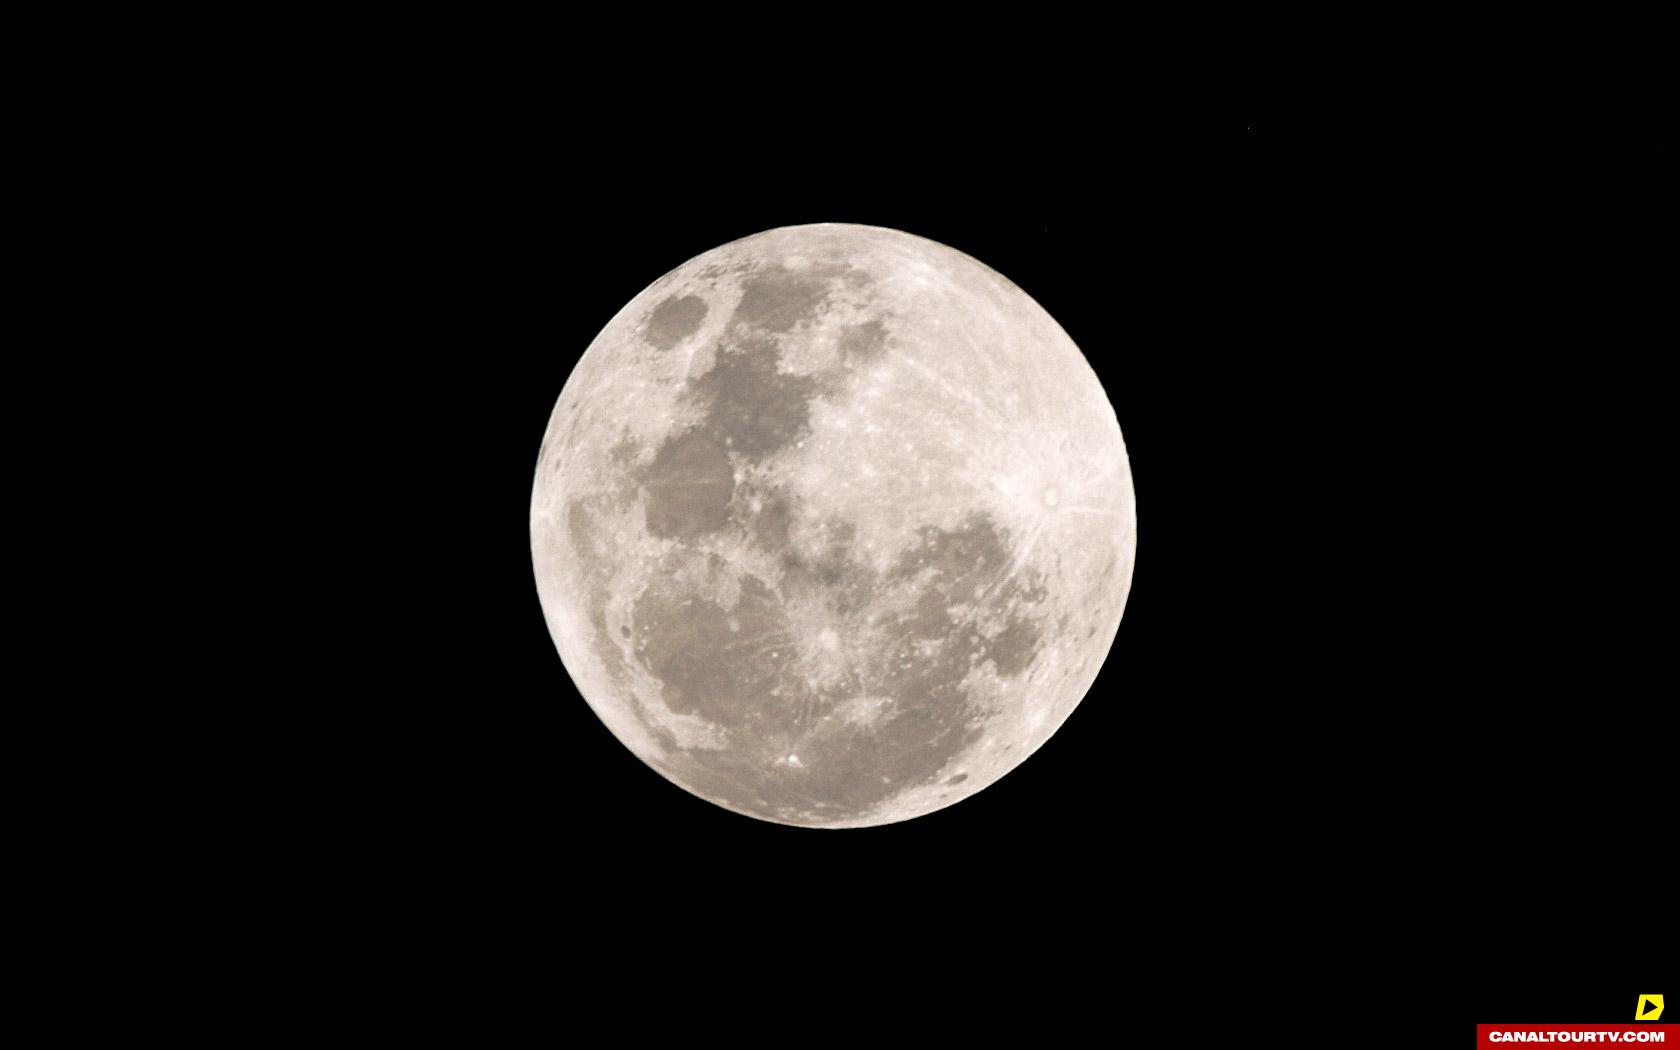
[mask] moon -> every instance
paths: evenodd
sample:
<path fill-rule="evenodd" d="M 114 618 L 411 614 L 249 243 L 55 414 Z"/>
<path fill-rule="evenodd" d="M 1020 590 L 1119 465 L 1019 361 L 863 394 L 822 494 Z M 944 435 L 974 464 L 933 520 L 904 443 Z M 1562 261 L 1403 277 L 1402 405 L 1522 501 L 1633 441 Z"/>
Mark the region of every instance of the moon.
<path fill-rule="evenodd" d="M 880 825 L 925 815 L 983 790 L 1044 744 L 1085 696 L 1114 641 L 1130 587 L 1136 542 L 1135 498 L 1122 432 L 1102 385 L 1071 337 L 1018 286 L 962 252 L 900 231 L 843 223 L 776 228 L 705 252 L 657 280 L 618 312 L 583 353 L 554 407 L 538 459 L 529 524 L 537 589 L 552 638 L 577 689 L 610 731 L 641 760 L 681 788 L 731 811 L 782 824 L 838 828 Z"/>

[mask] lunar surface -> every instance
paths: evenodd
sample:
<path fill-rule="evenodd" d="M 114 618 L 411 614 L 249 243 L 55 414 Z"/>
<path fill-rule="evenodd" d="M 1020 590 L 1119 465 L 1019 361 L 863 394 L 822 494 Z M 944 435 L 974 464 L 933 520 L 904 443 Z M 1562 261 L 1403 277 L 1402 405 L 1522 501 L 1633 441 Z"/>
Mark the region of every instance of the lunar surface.
<path fill-rule="evenodd" d="M 1130 472 L 1119 423 L 1098 379 L 1072 340 L 1037 303 L 1001 275 L 956 250 L 899 231 L 827 224 L 776 229 L 713 249 L 660 278 L 622 309 L 590 345 L 561 392 L 540 452 L 531 513 L 533 560 L 542 606 L 565 667 L 594 712 L 633 753 L 676 785 L 730 810 L 779 824 L 854 828 L 900 821 L 945 807 L 990 785 L 1044 744 L 1086 694 L 1114 640 L 1131 581 L 1137 523 Z"/>

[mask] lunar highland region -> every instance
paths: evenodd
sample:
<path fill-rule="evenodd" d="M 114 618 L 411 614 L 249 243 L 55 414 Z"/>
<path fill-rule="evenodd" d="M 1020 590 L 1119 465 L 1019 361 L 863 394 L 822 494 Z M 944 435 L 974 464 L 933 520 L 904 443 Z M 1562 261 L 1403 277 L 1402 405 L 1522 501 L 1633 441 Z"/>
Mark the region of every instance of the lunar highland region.
<path fill-rule="evenodd" d="M 533 560 L 542 607 L 563 662 L 582 695 L 619 741 L 670 781 L 721 807 L 767 821 L 814 827 L 857 827 L 901 821 L 943 808 L 990 785 L 1046 742 L 1086 694 L 1114 640 L 1129 589 L 1136 541 L 1135 503 L 1122 432 L 1100 382 L 1072 340 L 1038 304 L 1004 277 L 958 251 L 909 234 L 874 227 L 826 224 L 775 229 L 703 253 L 653 283 L 610 320 L 575 367 L 552 414 L 538 461 L 531 512 Z"/>

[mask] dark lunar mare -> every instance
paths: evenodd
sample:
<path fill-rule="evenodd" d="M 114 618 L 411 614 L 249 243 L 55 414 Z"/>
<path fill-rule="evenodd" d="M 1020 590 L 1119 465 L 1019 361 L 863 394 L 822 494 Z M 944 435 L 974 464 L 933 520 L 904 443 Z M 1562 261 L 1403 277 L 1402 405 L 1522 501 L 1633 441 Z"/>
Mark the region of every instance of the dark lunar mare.
<path fill-rule="evenodd" d="M 806 272 L 795 272 L 781 266 L 766 267 L 743 281 L 743 294 L 731 319 L 737 324 L 771 333 L 786 333 L 816 314 L 830 296 L 831 282 L 845 272 L 843 267 L 828 265 Z"/>
<path fill-rule="evenodd" d="M 811 403 L 820 386 L 813 378 L 780 371 L 776 337 L 813 318 L 828 298 L 837 270 L 830 268 L 800 275 L 777 266 L 744 279 L 743 295 L 718 344 L 713 367 L 689 383 L 686 398 L 705 410 L 700 427 L 666 439 L 641 481 L 648 494 L 646 524 L 650 534 L 663 538 L 689 538 L 722 527 L 734 489 L 731 453 L 755 464 L 808 434 Z M 664 300 L 652 310 L 646 325 L 646 340 L 658 349 L 667 349 L 700 326 L 707 308 L 696 297 L 686 296 Z"/>
<path fill-rule="evenodd" d="M 955 529 L 923 529 L 918 543 L 884 576 L 834 546 L 810 561 L 788 554 L 782 584 L 783 598 L 818 596 L 834 605 L 853 604 L 857 613 L 877 610 L 889 647 L 867 656 L 844 682 L 815 686 L 798 653 L 802 639 L 775 590 L 753 575 L 743 578 L 741 603 L 730 611 L 692 594 L 672 574 L 662 576 L 636 603 L 636 652 L 673 712 L 698 714 L 731 730 L 727 749 L 675 751 L 664 764 L 668 773 L 737 808 L 772 819 L 858 819 L 906 787 L 927 784 L 984 733 L 986 712 L 973 705 L 962 683 L 971 670 L 990 660 L 1001 677 L 1019 675 L 1037 654 L 1038 630 L 1031 608 L 1044 594 L 1036 580 L 1010 575 L 1008 538 L 988 516 L 976 515 Z M 1006 617 L 1006 627 L 990 636 L 950 609 L 979 590 L 1001 608 L 1020 599 L 1027 611 Z M 875 723 L 854 725 L 837 716 L 844 702 L 858 696 L 889 698 L 891 707 Z M 907 587 L 916 599 L 906 608 L 891 611 Z M 778 761 L 797 754 L 799 767 Z M 966 773 L 945 780 L 960 784 Z"/>
<path fill-rule="evenodd" d="M 651 465 L 641 476 L 646 495 L 645 524 L 650 535 L 663 538 L 691 537 L 721 527 L 727 520 L 735 486 L 733 467 L 726 453 L 706 433 L 691 431 L 666 441 Z"/>
<path fill-rule="evenodd" d="M 809 432 L 810 402 L 818 387 L 814 379 L 778 371 L 778 351 L 775 344 L 761 337 L 736 335 L 733 340 L 720 345 L 715 366 L 691 385 L 691 395 L 707 406 L 705 430 L 714 440 L 753 463 L 785 448 Z"/>
<path fill-rule="evenodd" d="M 690 295 L 664 300 L 650 314 L 645 331 L 645 337 L 650 344 L 661 350 L 668 350 L 698 330 L 708 312 L 708 308 L 703 300 L 696 296 Z"/>

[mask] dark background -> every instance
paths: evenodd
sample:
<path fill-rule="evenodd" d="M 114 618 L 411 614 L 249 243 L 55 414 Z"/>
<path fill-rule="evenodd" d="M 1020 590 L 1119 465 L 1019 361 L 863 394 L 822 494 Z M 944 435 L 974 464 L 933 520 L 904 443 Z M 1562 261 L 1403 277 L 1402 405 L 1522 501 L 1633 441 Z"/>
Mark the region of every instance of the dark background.
<path fill-rule="evenodd" d="M 1116 100 L 1098 79 L 953 96 L 937 81 L 861 98 L 778 99 L 774 90 L 722 95 L 672 86 L 629 117 L 584 89 L 555 93 L 488 62 L 469 87 L 350 127 L 345 149 L 370 159 L 337 195 L 351 222 L 330 272 L 364 317 L 337 391 L 351 414 L 379 405 L 345 449 L 346 548 L 360 584 L 329 600 L 361 630 L 337 747 L 367 768 L 336 812 L 346 848 L 378 862 L 368 899 L 437 901 L 411 939 L 419 951 L 459 942 L 491 957 L 501 995 L 540 994 L 564 967 L 577 997 L 647 972 L 673 997 L 728 988 L 761 1002 L 843 982 L 884 985 L 876 997 L 1032 1005 L 1057 1017 L 1260 1018 L 1299 1023 L 1343 1002 L 1455 1034 L 1514 1010 L 1528 1020 L 1618 1020 L 1651 979 L 1639 960 L 1671 930 L 1653 852 L 1672 829 L 1669 709 L 1644 663 L 1662 639 L 1628 550 L 1658 521 L 1643 452 L 1663 440 L 1665 414 L 1640 355 L 1653 348 L 1624 306 L 1660 296 L 1660 271 L 1628 263 L 1671 219 L 1659 187 L 1672 161 L 1670 130 L 1585 110 L 1410 112 L 1244 95 L 1208 102 Z M 718 244 L 775 226 L 823 221 L 892 226 L 963 250 L 1016 282 L 1066 328 L 1100 375 L 1126 435 L 1140 512 L 1136 577 L 1114 650 L 1086 700 L 1042 750 L 973 799 L 905 824 L 836 833 L 783 827 L 724 812 L 667 783 L 618 744 L 575 693 L 549 638 L 532 580 L 527 529 L 531 477 L 547 418 L 576 359 L 619 307 L 665 271 Z M 1606 301 L 1581 260 L 1625 268 Z"/>

